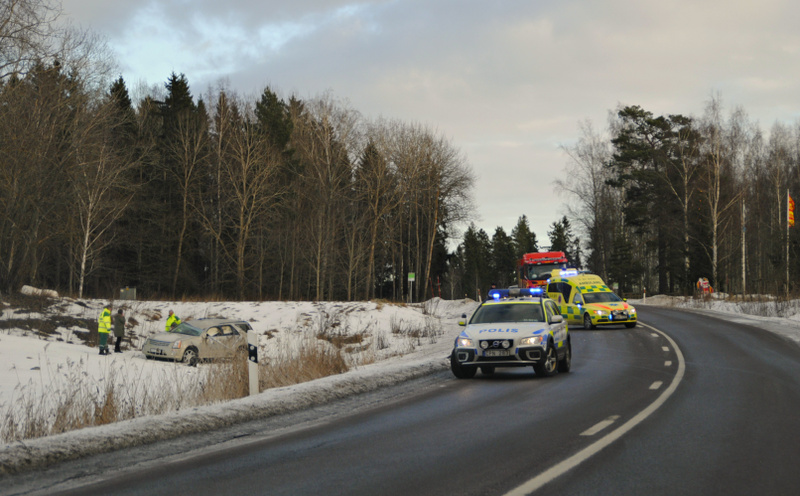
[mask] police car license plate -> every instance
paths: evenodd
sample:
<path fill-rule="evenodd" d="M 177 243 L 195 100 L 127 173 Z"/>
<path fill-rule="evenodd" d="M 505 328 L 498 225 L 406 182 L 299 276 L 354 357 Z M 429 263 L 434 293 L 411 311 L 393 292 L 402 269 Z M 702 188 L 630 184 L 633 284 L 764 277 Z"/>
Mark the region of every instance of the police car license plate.
<path fill-rule="evenodd" d="M 484 356 L 489 357 L 502 357 L 511 355 L 509 350 L 486 350 Z"/>

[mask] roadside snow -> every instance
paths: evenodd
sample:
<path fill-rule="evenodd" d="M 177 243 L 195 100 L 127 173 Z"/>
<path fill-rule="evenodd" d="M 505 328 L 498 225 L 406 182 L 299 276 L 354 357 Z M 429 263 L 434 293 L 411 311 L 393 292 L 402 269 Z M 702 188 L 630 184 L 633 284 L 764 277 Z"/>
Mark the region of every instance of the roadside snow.
<path fill-rule="evenodd" d="M 119 302 L 130 321 L 136 348 L 117 355 L 99 356 L 96 348 L 84 343 L 85 329 L 79 326 L 59 327 L 49 336 L 19 327 L 6 327 L 0 331 L 0 419 L 34 403 L 37 408 L 50 408 L 48 402 L 54 391 L 70 391 L 76 382 L 88 381 L 100 399 L 106 382 L 113 381 L 117 387 L 180 390 L 181 385 L 197 381 L 203 368 L 148 360 L 138 350 L 146 337 L 162 330 L 169 308 L 183 319 L 217 316 L 249 320 L 259 335 L 259 360 L 297 348 L 304 340 L 315 339 L 321 331 L 344 336 L 362 333 L 369 344 L 347 354 L 352 369 L 346 373 L 292 386 L 267 390 L 257 395 L 219 404 L 181 409 L 167 414 L 142 416 L 130 420 L 39 438 L 0 445 L 0 474 L 9 474 L 57 462 L 175 437 L 190 433 L 211 430 L 236 423 L 300 410 L 355 394 L 374 390 L 445 369 L 452 342 L 459 331 L 457 321 L 462 313 L 470 313 L 478 304 L 470 300 L 447 301 L 436 298 L 420 305 L 396 305 L 371 302 L 258 302 L 187 303 L 183 302 Z M 64 298 L 54 305 L 59 316 L 94 321 L 105 301 L 99 300 L 77 301 Z M 53 314 L 22 311 L 5 305 L 0 320 L 15 323 L 23 319 L 46 319 Z"/>
<path fill-rule="evenodd" d="M 723 293 L 715 293 L 705 298 L 695 298 L 673 297 L 659 295 L 648 297 L 644 300 L 628 300 L 635 305 L 642 304 L 687 309 L 733 322 L 760 328 L 782 336 L 800 345 L 800 301 L 796 300 L 785 301 L 766 296 L 752 295 L 743 301 Z"/>
<path fill-rule="evenodd" d="M 450 301 L 435 299 L 420 305 L 407 306 L 362 302 L 351 303 L 263 302 L 188 303 L 184 302 L 124 302 L 127 316 L 137 322 L 129 329 L 137 334 L 134 343 L 138 349 L 146 336 L 162 330 L 168 309 L 173 309 L 183 319 L 217 316 L 249 320 L 258 332 L 261 360 L 289 348 L 325 329 L 335 329 L 343 335 L 365 333 L 371 346 L 351 357 L 352 369 L 346 373 L 292 386 L 267 390 L 257 395 L 220 404 L 182 409 L 165 414 L 144 416 L 112 424 L 88 428 L 47 437 L 0 445 L 0 476 L 57 462 L 218 428 L 249 420 L 297 411 L 352 395 L 385 387 L 445 369 L 452 341 L 459 332 L 457 321 L 462 313 L 470 313 L 478 304 L 470 300 Z M 100 395 L 103 381 L 115 381 L 127 386 L 157 388 L 197 379 L 198 370 L 184 365 L 149 361 L 137 350 L 107 357 L 97 356 L 97 348 L 85 345 L 81 326 L 59 327 L 48 337 L 22 328 L 5 327 L 0 331 L 0 414 L 18 403 L 20 397 L 44 397 L 57 386 L 80 380 L 95 381 Z M 704 300 L 652 296 L 644 300 L 629 300 L 634 304 L 685 308 L 765 329 L 800 343 L 800 304 L 779 304 L 771 301 L 738 303 L 725 300 L 723 294 Z M 62 298 L 56 306 L 60 315 L 80 319 L 95 320 L 104 300 L 77 301 Z M 21 318 L 20 310 L 4 306 L 0 320 L 11 321 Z M 44 318 L 48 316 L 28 311 L 24 318 Z M 420 337 L 419 329 L 435 330 Z"/>

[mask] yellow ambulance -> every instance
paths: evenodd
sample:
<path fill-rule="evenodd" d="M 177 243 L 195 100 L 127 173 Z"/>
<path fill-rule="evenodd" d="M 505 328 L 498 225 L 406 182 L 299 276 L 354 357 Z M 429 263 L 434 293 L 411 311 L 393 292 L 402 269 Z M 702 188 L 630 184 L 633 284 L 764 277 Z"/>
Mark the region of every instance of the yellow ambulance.
<path fill-rule="evenodd" d="M 635 308 L 613 292 L 599 276 L 593 274 L 579 273 L 576 269 L 552 270 L 552 275 L 548 282 L 547 289 L 548 296 L 558 304 L 562 315 L 569 324 L 582 324 L 585 329 L 593 329 L 600 325 L 612 325 L 623 324 L 630 329 L 637 325 L 637 314 Z"/>

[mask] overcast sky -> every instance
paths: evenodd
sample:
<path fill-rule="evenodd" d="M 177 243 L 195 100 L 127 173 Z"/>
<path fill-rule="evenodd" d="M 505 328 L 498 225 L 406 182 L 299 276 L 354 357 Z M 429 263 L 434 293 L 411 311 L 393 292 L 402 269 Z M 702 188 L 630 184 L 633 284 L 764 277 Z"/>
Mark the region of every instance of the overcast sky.
<path fill-rule="evenodd" d="M 567 158 L 560 147 L 575 144 L 581 121 L 591 121 L 596 129 L 605 130 L 609 112 L 621 105 L 638 105 L 656 114 L 677 113 L 700 116 L 712 93 L 720 95 L 727 112 L 740 105 L 766 132 L 776 122 L 796 123 L 800 114 L 800 2 L 772 0 L 611 1 L 571 0 L 397 0 L 352 2 L 335 0 L 139 0 L 63 0 L 64 9 L 74 22 L 105 37 L 116 54 L 121 73 L 131 89 L 140 83 L 163 85 L 172 72 L 185 74 L 196 97 L 225 79 L 229 88 L 245 95 L 259 95 L 267 84 L 283 96 L 315 97 L 329 90 L 369 118 L 386 117 L 424 124 L 448 138 L 466 157 L 477 179 L 474 194 L 479 213 L 474 222 L 491 236 L 499 225 L 509 234 L 521 215 L 526 214 L 541 244 L 547 244 L 549 226 L 566 214 L 567 196 L 557 194 L 553 182 L 564 177 Z"/>

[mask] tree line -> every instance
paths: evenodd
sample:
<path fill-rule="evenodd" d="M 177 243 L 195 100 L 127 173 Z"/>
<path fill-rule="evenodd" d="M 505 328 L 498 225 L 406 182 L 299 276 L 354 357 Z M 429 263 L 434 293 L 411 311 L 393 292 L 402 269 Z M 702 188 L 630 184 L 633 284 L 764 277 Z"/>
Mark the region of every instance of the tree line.
<path fill-rule="evenodd" d="M 492 282 L 505 287 L 516 282 L 516 260 L 539 247 L 524 215 L 509 235 L 499 226 L 491 237 L 472 223 L 461 240 L 457 228 L 471 220 L 474 178 L 464 155 L 436 131 L 421 125 L 389 119 L 370 120 L 329 94 L 307 99 L 293 95 L 284 100 L 272 87 L 249 99 L 221 86 L 195 98 L 184 74 L 171 74 L 162 87 L 146 89 L 134 103 L 124 80 L 113 76 L 114 60 L 92 34 L 65 27 L 59 6 L 51 0 L 16 0 L 0 4 L 0 290 L 10 291 L 26 283 L 82 295 L 113 297 L 121 287 L 136 287 L 142 296 L 276 299 L 405 299 L 409 293 L 408 273 L 416 273 L 415 301 L 435 294 L 452 298 L 483 295 Z M 690 294 L 698 277 L 708 277 L 715 289 L 728 292 L 777 293 L 792 291 L 799 268 L 796 230 L 787 228 L 787 193 L 800 194 L 800 125 L 774 124 L 767 135 L 738 107 L 726 116 L 719 96 L 713 96 L 700 118 L 679 114 L 656 115 L 638 106 L 619 107 L 602 133 L 586 122 L 575 145 L 563 148 L 568 158 L 563 180 L 555 186 L 570 195 L 568 215 L 553 223 L 548 234 L 552 250 L 566 251 L 575 266 L 587 268 L 626 291 Z M 446 246 L 460 240 L 453 253 Z"/>
<path fill-rule="evenodd" d="M 124 79 L 116 79 L 106 92 L 92 92 L 80 78 L 57 63 L 39 63 L 24 75 L 8 77 L 0 87 L 2 157 L 0 193 L 4 212 L 0 227 L 2 275 L 8 288 L 28 283 L 64 289 L 79 296 L 111 294 L 118 288 L 131 285 L 146 294 L 165 296 L 214 295 L 221 297 L 331 300 L 382 297 L 399 299 L 407 293 L 405 273 L 416 272 L 424 282 L 446 274 L 446 246 L 453 225 L 468 218 L 473 178 L 464 158 L 446 139 L 424 126 L 390 120 L 366 121 L 356 111 L 327 95 L 305 101 L 293 96 L 286 102 L 268 87 L 255 102 L 221 89 L 195 100 L 184 75 L 171 74 L 163 101 L 150 94 L 133 106 Z"/>
<path fill-rule="evenodd" d="M 124 78 L 109 78 L 111 64 L 97 39 L 58 29 L 59 9 L 47 0 L 17 0 L 0 8 L 0 266 L 1 288 L 7 292 L 27 283 L 57 289 L 79 296 L 115 296 L 121 287 L 134 287 L 144 296 L 336 300 L 407 297 L 409 271 L 421 281 L 415 299 L 425 298 L 448 273 L 447 242 L 472 213 L 473 176 L 464 156 L 444 137 L 426 126 L 389 119 L 367 120 L 347 104 L 328 94 L 304 100 L 294 95 L 284 100 L 269 86 L 256 98 L 245 98 L 224 87 L 195 98 L 184 74 L 171 74 L 162 91 L 152 90 L 133 103 Z"/>
<path fill-rule="evenodd" d="M 708 278 L 715 290 L 739 294 L 763 293 L 784 294 L 797 288 L 795 282 L 800 271 L 797 228 L 787 228 L 787 196 L 800 197 L 800 124 L 774 123 L 767 136 L 741 107 L 726 113 L 720 95 L 712 95 L 700 117 L 679 114 L 657 115 L 639 106 L 621 106 L 611 117 L 606 134 L 596 131 L 589 122 L 583 125 L 578 143 L 565 149 L 570 159 L 566 176 L 558 185 L 570 194 L 570 217 L 578 220 L 580 229 L 586 240 L 586 266 L 606 279 L 620 284 L 621 291 L 673 294 L 692 294 L 700 277 Z"/>

